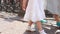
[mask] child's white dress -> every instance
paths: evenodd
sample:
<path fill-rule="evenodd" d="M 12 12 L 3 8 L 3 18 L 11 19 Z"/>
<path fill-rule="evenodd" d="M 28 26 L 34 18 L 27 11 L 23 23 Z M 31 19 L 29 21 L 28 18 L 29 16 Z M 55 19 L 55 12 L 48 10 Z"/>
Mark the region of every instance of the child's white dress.
<path fill-rule="evenodd" d="M 33 22 L 39 21 L 45 19 L 44 7 L 46 6 L 44 6 L 45 0 L 29 0 L 28 5 L 26 11 L 24 18 L 25 21 L 27 21 L 31 20 Z"/>
<path fill-rule="evenodd" d="M 56 14 L 60 16 L 60 0 L 47 0 L 47 8 L 51 13 Z"/>

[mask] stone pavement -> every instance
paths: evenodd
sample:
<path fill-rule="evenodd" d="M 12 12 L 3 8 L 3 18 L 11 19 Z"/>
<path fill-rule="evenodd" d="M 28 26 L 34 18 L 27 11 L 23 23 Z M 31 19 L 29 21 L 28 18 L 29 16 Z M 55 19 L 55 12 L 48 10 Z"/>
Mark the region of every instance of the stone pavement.
<path fill-rule="evenodd" d="M 39 32 L 38 31 L 34 32 L 27 32 L 26 29 L 28 24 L 25 22 L 15 20 L 9 19 L 0 18 L 0 34 L 39 34 Z M 54 29 L 56 28 L 50 25 L 43 25 L 45 31 L 49 34 L 54 34 L 57 29 Z"/>
<path fill-rule="evenodd" d="M 7 13 L 3 12 L 1 13 L 0 14 L 0 34 L 39 34 L 39 32 L 38 31 L 34 32 L 27 32 L 26 29 L 28 24 L 26 23 L 28 22 L 25 22 L 17 19 L 19 19 L 19 18 L 15 16 L 18 16 L 14 14 L 14 15 L 10 13 Z M 48 23 L 44 24 L 43 25 L 44 30 L 49 34 L 55 34 L 55 32 L 57 29 L 55 27 L 56 22 L 52 20 L 48 20 Z M 15 17 L 15 18 L 14 19 L 14 17 Z M 10 20 L 10 18 L 11 18 L 11 19 Z M 50 17 L 50 19 L 51 19 L 51 18 Z M 53 25 L 55 26 L 52 26 Z"/>
<path fill-rule="evenodd" d="M 0 18 L 0 33 L 3 34 L 23 34 L 25 32 L 27 25 L 27 23 L 20 22 L 20 21 L 13 20 L 9 21 L 11 20 L 6 20 L 2 18 Z"/>

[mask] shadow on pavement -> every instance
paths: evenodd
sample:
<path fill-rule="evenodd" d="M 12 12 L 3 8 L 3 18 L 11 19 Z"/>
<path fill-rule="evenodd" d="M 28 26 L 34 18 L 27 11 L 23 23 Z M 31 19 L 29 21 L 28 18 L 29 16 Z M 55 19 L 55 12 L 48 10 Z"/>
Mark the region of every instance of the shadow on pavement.
<path fill-rule="evenodd" d="M 52 28 L 50 30 L 46 28 L 43 29 L 45 30 L 47 34 L 55 34 L 56 30 L 57 30 L 56 27 L 52 26 L 49 26 Z"/>
<path fill-rule="evenodd" d="M 39 32 L 38 31 L 34 32 L 25 31 L 24 34 L 39 34 Z"/>

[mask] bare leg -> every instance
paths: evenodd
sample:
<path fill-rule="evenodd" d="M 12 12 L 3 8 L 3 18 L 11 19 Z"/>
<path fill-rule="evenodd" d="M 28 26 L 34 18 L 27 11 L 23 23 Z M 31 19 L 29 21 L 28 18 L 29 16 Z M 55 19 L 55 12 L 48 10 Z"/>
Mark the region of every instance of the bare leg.
<path fill-rule="evenodd" d="M 38 30 L 39 30 L 40 34 L 46 34 L 44 30 L 42 28 L 41 22 L 39 21 L 36 22 L 37 26 Z"/>
<path fill-rule="evenodd" d="M 54 15 L 55 20 L 57 23 L 55 24 L 59 27 L 57 27 L 58 31 L 57 29 L 55 33 L 56 34 L 60 31 L 60 23 L 59 16 L 55 14 Z"/>
<path fill-rule="evenodd" d="M 59 16 L 55 14 L 54 15 L 55 21 L 59 22 L 60 20 L 59 21 Z"/>
<path fill-rule="evenodd" d="M 31 26 L 33 23 L 31 20 L 28 22 L 28 26 Z"/>
<path fill-rule="evenodd" d="M 36 22 L 38 30 L 41 31 L 42 30 L 42 26 L 40 21 L 38 21 Z"/>
<path fill-rule="evenodd" d="M 31 31 L 31 25 L 34 23 L 31 21 L 32 20 L 28 21 L 28 24 L 27 31 Z"/>
<path fill-rule="evenodd" d="M 22 4 L 22 8 L 25 12 L 26 9 L 28 0 L 23 0 Z"/>
<path fill-rule="evenodd" d="M 60 23 L 59 16 L 55 14 L 54 15 L 55 20 L 57 23 L 55 24 L 59 27 L 56 28 L 60 29 Z"/>

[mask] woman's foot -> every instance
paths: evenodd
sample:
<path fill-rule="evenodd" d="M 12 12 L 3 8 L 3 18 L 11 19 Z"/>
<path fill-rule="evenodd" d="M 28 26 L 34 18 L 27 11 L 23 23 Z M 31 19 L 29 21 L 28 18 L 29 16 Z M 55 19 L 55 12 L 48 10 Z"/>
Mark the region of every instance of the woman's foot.
<path fill-rule="evenodd" d="M 29 31 L 31 31 L 31 26 L 28 26 L 26 30 Z"/>
<path fill-rule="evenodd" d="M 31 26 L 28 26 L 26 30 L 30 32 L 35 32 L 36 31 L 35 28 L 31 28 Z"/>
<path fill-rule="evenodd" d="M 43 29 L 41 32 L 40 30 L 40 34 L 47 34 Z"/>

